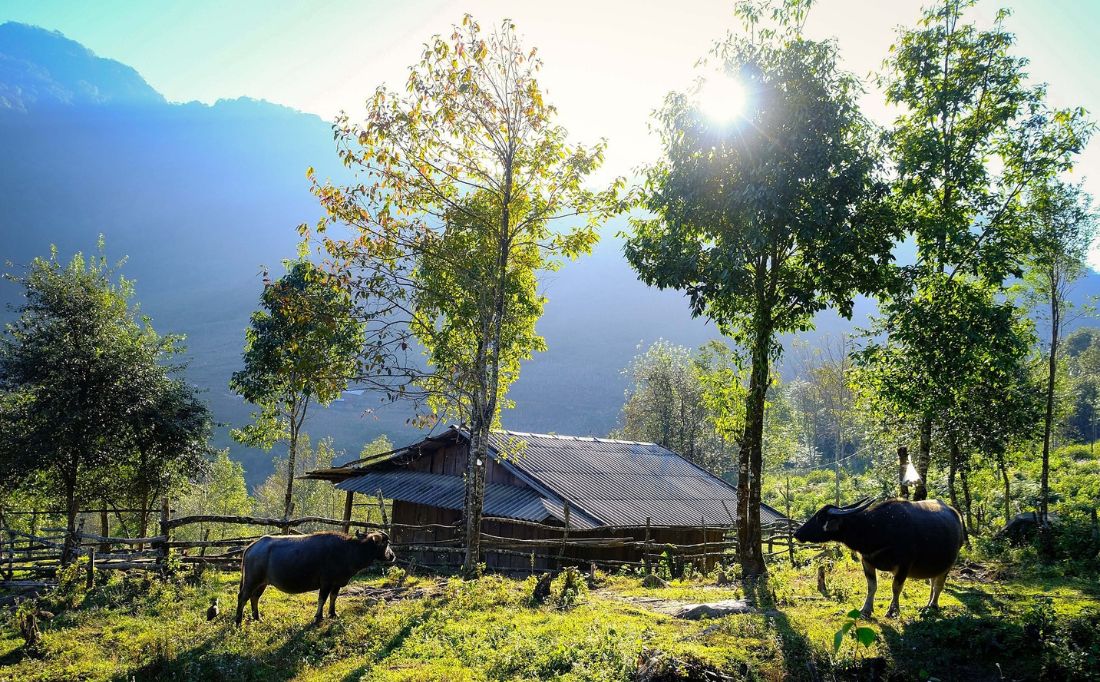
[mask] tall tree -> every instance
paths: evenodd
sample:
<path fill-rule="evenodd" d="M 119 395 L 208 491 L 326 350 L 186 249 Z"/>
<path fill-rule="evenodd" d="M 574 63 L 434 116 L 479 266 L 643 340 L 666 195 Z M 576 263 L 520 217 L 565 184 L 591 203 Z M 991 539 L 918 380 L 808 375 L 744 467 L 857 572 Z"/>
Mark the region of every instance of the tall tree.
<path fill-rule="evenodd" d="M 1016 38 L 1003 27 L 1009 12 L 1001 10 L 991 28 L 981 29 L 963 17 L 977 0 L 943 0 L 925 9 L 917 27 L 901 30 L 885 64 L 881 81 L 888 103 L 902 109 L 890 133 L 892 161 L 896 169 L 895 201 L 918 246 L 917 263 L 905 272 L 908 291 L 885 306 L 885 315 L 896 316 L 927 292 L 946 291 L 940 276 L 952 278 L 961 273 L 1000 285 L 1009 274 L 1018 274 L 1032 241 L 1021 210 L 1021 198 L 1028 187 L 1065 168 L 1083 144 L 1089 129 L 1080 109 L 1050 111 L 1045 105 L 1045 87 L 1027 84 L 1026 60 L 1010 53 Z M 914 491 L 914 499 L 924 499 L 934 428 L 934 412 L 941 407 L 918 396 L 918 401 L 896 409 L 916 413 L 920 443 L 914 463 L 921 478 Z M 940 384 L 955 380 L 950 374 L 936 373 L 922 378 Z M 942 344 L 942 340 L 925 334 L 930 343 Z M 901 325 L 889 321 L 886 325 L 894 330 Z"/>
<path fill-rule="evenodd" d="M 631 382 L 619 419 L 621 425 L 611 433 L 611 437 L 654 442 L 719 475 L 729 470 L 732 463 L 732 449 L 716 427 L 717 416 L 712 410 L 709 385 L 727 380 L 725 376 L 712 380 L 713 375 L 727 365 L 715 363 L 724 356 L 710 347 L 698 352 L 664 341 L 658 341 L 634 359 L 625 371 Z"/>
<path fill-rule="evenodd" d="M 343 115 L 334 126 L 342 160 L 358 175 L 356 184 L 345 187 L 315 183 L 315 192 L 329 214 L 315 228 L 322 234 L 333 224 L 351 226 L 352 238 L 322 237 L 321 244 L 337 277 L 355 298 L 368 325 L 368 343 L 361 357 L 360 378 L 392 397 L 422 397 L 438 418 L 455 414 L 470 429 L 471 445 L 467 464 L 464 515 L 467 571 L 473 570 L 480 559 L 480 525 L 489 434 L 497 421 L 509 385 L 518 376 L 519 361 L 544 346 L 533 329 L 544 302 L 537 292 L 538 272 L 590 251 L 598 237 L 597 226 L 619 208 L 616 196 L 621 180 L 602 192 L 589 189 L 585 182 L 603 161 L 603 142 L 591 148 L 569 145 L 565 129 L 555 122 L 556 109 L 545 102 L 537 78 L 541 65 L 535 51 L 523 48 L 511 21 L 487 32 L 468 14 L 447 38 L 436 34 L 425 46 L 420 62 L 410 68 L 405 94 L 380 87 L 367 104 L 365 123 L 356 125 Z M 427 356 L 427 367 L 413 353 L 418 344 Z"/>
<path fill-rule="evenodd" d="M 1055 386 L 1057 377 L 1061 335 L 1072 311 L 1072 304 L 1069 297 L 1073 284 L 1086 270 L 1088 252 L 1096 237 L 1096 217 L 1091 205 L 1091 198 L 1077 186 L 1051 179 L 1032 190 L 1027 203 L 1027 210 L 1036 243 L 1026 277 L 1035 304 L 1049 329 L 1043 434 L 1041 485 L 1039 511 L 1041 523 L 1045 528 L 1049 502 L 1049 474 L 1052 431 L 1055 409 Z"/>
<path fill-rule="evenodd" d="M 49 259 L 35 258 L 23 276 L 8 276 L 25 289 L 17 320 L 7 325 L 0 343 L 0 473 L 10 481 L 36 481 L 48 490 L 58 490 L 68 518 L 64 561 L 72 560 L 77 516 L 82 505 L 102 497 L 104 479 L 132 465 L 136 453 L 154 454 L 140 475 L 157 479 L 177 464 L 186 469 L 199 468 L 204 441 L 209 425 L 206 408 L 194 400 L 193 390 L 172 376 L 171 358 L 180 350 L 177 337 L 160 337 L 131 303 L 133 283 L 114 274 L 101 250 L 99 255 L 88 259 L 78 253 L 66 265 L 58 261 L 55 249 Z"/>
<path fill-rule="evenodd" d="M 233 431 L 234 437 L 245 443 L 270 449 L 276 441 L 287 440 L 288 447 L 283 514 L 288 519 L 292 513 L 294 473 L 299 438 L 311 404 L 327 405 L 340 396 L 356 370 L 356 360 L 364 339 L 363 325 L 354 317 L 352 299 L 335 281 L 307 260 L 299 260 L 289 264 L 288 273 L 276 281 L 265 284 L 261 297 L 261 309 L 253 313 L 246 335 L 243 369 L 233 374 L 229 387 L 260 408 L 253 416 L 253 423 Z"/>
<path fill-rule="evenodd" d="M 687 291 L 694 315 L 706 315 L 750 352 L 751 372 L 738 460 L 738 541 L 743 574 L 750 577 L 764 572 L 759 516 L 765 401 L 771 379 L 770 362 L 780 354 L 778 334 L 809 329 L 813 314 L 832 305 L 849 317 L 855 292 L 877 293 L 883 264 L 888 262 L 896 231 L 880 210 L 883 194 L 874 131 L 858 109 L 859 81 L 838 67 L 836 43 L 804 39 L 798 25 L 806 3 L 794 3 L 795 11 L 777 11 L 781 30 L 759 28 L 752 13 L 746 14 L 752 38 L 730 36 L 712 52 L 724 72 L 712 78 L 738 78 L 746 95 L 745 112 L 728 125 L 705 116 L 692 93 L 671 93 L 655 116 L 664 152 L 662 159 L 647 169 L 641 205 L 654 217 L 636 219 L 625 249 L 628 260 L 647 284 Z"/>

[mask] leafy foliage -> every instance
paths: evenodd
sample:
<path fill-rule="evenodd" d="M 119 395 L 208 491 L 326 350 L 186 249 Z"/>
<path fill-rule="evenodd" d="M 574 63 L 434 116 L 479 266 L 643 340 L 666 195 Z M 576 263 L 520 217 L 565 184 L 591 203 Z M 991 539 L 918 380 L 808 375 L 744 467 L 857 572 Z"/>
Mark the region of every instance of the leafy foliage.
<path fill-rule="evenodd" d="M 82 505 L 105 496 L 108 491 L 135 491 L 147 497 L 162 491 L 173 482 L 200 473 L 205 466 L 211 421 L 207 407 L 197 399 L 193 388 L 175 375 L 181 367 L 170 362 L 181 349 L 179 337 L 160 337 L 131 303 L 134 285 L 123 277 L 116 279 L 101 250 L 93 259 L 78 253 L 65 265 L 59 261 L 55 250 L 49 258 L 34 259 L 23 276 L 8 276 L 24 288 L 24 303 L 18 308 L 19 318 L 7 325 L 0 346 L 0 473 L 7 488 L 28 484 L 52 497 L 56 495 L 66 510 L 69 536 L 75 528 L 76 513 Z"/>
<path fill-rule="evenodd" d="M 670 93 L 655 118 L 663 149 L 663 158 L 647 169 L 640 203 L 652 216 L 636 218 L 625 248 L 627 259 L 647 284 L 686 291 L 694 315 L 705 315 L 750 351 L 752 363 L 738 471 L 743 569 L 750 575 L 763 571 L 758 518 L 765 395 L 770 382 L 769 361 L 778 355 L 777 334 L 808 329 L 813 314 L 832 305 L 850 317 L 854 293 L 875 293 L 884 285 L 883 270 L 898 232 L 884 210 L 885 184 L 881 182 L 874 130 L 858 109 L 859 81 L 840 70 L 835 42 L 806 40 L 798 32 L 805 8 L 796 2 L 775 14 L 783 31 L 770 29 L 750 38 L 729 37 L 712 51 L 724 74 L 742 81 L 750 102 L 745 117 L 726 127 L 707 119 L 689 93 Z M 751 12 L 746 23 L 754 29 L 760 14 Z"/>
<path fill-rule="evenodd" d="M 351 297 L 323 272 L 305 259 L 289 265 L 289 272 L 277 281 L 265 285 L 261 298 L 261 309 L 253 313 L 246 337 L 243 369 L 233 374 L 229 387 L 260 408 L 253 416 L 253 423 L 233 432 L 234 437 L 247 444 L 270 448 L 276 441 L 286 439 L 289 445 L 287 463 L 288 471 L 294 471 L 299 435 L 311 403 L 327 405 L 340 396 L 355 372 L 355 360 L 363 342 L 363 327 L 355 318 Z M 287 475 L 283 514 L 290 516 L 292 509 L 293 476 Z"/>
<path fill-rule="evenodd" d="M 404 94 L 380 87 L 368 101 L 365 122 L 359 126 L 340 116 L 334 127 L 341 160 L 357 174 L 357 183 L 344 187 L 314 182 L 314 190 L 328 214 L 315 229 L 335 277 L 357 303 L 367 324 L 367 347 L 360 357 L 360 378 L 392 398 L 414 397 L 428 403 L 436 419 L 451 415 L 468 424 L 472 435 L 465 506 L 468 570 L 473 571 L 478 561 L 478 539 L 489 431 L 498 420 L 508 387 L 518 376 L 519 362 L 545 346 L 533 328 L 544 302 L 537 292 L 537 272 L 555 269 L 561 260 L 588 253 L 598 238 L 597 225 L 621 208 L 616 196 L 621 180 L 600 191 L 589 189 L 587 179 L 603 163 L 603 142 L 591 148 L 569 145 L 565 129 L 555 122 L 555 108 L 545 102 L 537 78 L 541 63 L 535 50 L 522 47 L 510 20 L 487 32 L 468 14 L 449 36 L 435 35 L 426 43 L 419 62 L 411 67 Z M 350 226 L 353 236 L 342 240 L 325 235 L 332 225 Z M 425 369 L 409 351 L 418 343 L 428 359 Z M 302 226 L 305 249 L 312 234 L 309 226 Z"/>
<path fill-rule="evenodd" d="M 721 354 L 721 345 L 705 347 L 696 352 L 664 341 L 658 341 L 637 357 L 624 372 L 631 378 L 632 384 L 620 414 L 620 425 L 610 435 L 614 438 L 654 442 L 719 475 L 732 467 L 733 449 L 718 427 L 723 415 L 719 411 L 743 404 L 743 400 L 730 399 L 726 392 L 741 390 L 740 376 L 731 381 L 725 370 L 736 372 L 738 368 L 722 363 L 730 358 Z"/>

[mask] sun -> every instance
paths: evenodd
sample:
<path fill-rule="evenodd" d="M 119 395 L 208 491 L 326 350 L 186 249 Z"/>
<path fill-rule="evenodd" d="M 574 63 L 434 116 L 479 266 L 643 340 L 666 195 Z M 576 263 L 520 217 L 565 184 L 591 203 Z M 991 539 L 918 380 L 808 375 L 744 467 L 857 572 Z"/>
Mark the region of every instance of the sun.
<path fill-rule="evenodd" d="M 725 124 L 741 117 L 744 113 L 747 101 L 747 96 L 744 86 L 738 79 L 721 74 L 717 74 L 707 78 L 703 81 L 697 96 L 699 109 L 703 114 L 716 123 Z"/>

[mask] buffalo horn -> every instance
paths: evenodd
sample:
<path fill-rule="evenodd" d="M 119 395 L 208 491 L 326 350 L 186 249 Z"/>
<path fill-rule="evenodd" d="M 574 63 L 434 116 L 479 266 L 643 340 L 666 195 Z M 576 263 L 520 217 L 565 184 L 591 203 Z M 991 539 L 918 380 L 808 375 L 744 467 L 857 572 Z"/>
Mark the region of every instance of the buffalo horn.
<path fill-rule="evenodd" d="M 875 499 L 872 497 L 868 497 L 845 507 L 833 510 L 830 513 L 835 516 L 846 515 L 862 512 L 874 503 Z"/>

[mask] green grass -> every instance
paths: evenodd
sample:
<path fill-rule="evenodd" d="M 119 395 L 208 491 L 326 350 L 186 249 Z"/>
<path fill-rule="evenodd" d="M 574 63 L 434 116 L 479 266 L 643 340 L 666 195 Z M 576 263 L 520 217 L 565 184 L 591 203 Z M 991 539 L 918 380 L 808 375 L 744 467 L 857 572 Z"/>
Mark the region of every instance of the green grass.
<path fill-rule="evenodd" d="M 637 597 L 657 597 L 681 601 L 713 601 L 743 596 L 740 588 L 715 587 L 706 579 L 672 582 L 668 588 L 644 589 L 634 577 L 612 577 L 596 590 L 582 593 L 572 608 L 529 602 L 534 582 L 490 576 L 471 582 L 410 578 L 408 584 L 429 589 L 429 596 L 386 604 L 358 597 L 340 598 L 340 618 L 313 626 L 314 595 L 286 595 L 270 589 L 261 602 L 262 621 L 237 629 L 232 622 L 236 585 L 234 574 L 211 574 L 202 584 L 188 586 L 114 578 L 87 594 L 71 593 L 70 606 L 43 624 L 43 653 L 35 658 L 24 653 L 18 631 L 8 618 L 0 629 L 0 679 L 39 680 L 81 679 L 274 680 L 631 680 L 642 658 L 660 658 L 669 669 L 679 664 L 708 666 L 740 679 L 809 679 L 813 668 L 822 678 L 856 679 L 873 658 L 896 679 L 1008 679 L 1067 678 L 1096 673 L 1099 644 L 1089 634 L 1091 610 L 1100 607 L 1095 581 L 1062 576 L 1014 575 L 992 582 L 950 579 L 938 614 L 922 617 L 918 610 L 927 597 L 925 584 L 914 581 L 905 588 L 901 620 L 882 619 L 889 599 L 889 580 L 882 576 L 873 624 L 880 640 L 861 652 L 849 640 L 834 657 L 831 642 L 847 611 L 863 602 L 864 584 L 858 565 L 845 554 L 829 565 L 827 596 L 816 592 L 816 568 L 774 566 L 769 581 L 754 591 L 762 612 L 694 623 L 655 613 L 636 601 Z M 222 617 L 211 624 L 205 621 L 205 610 L 211 596 L 221 597 Z M 381 586 L 383 578 L 369 578 L 355 584 Z"/>

